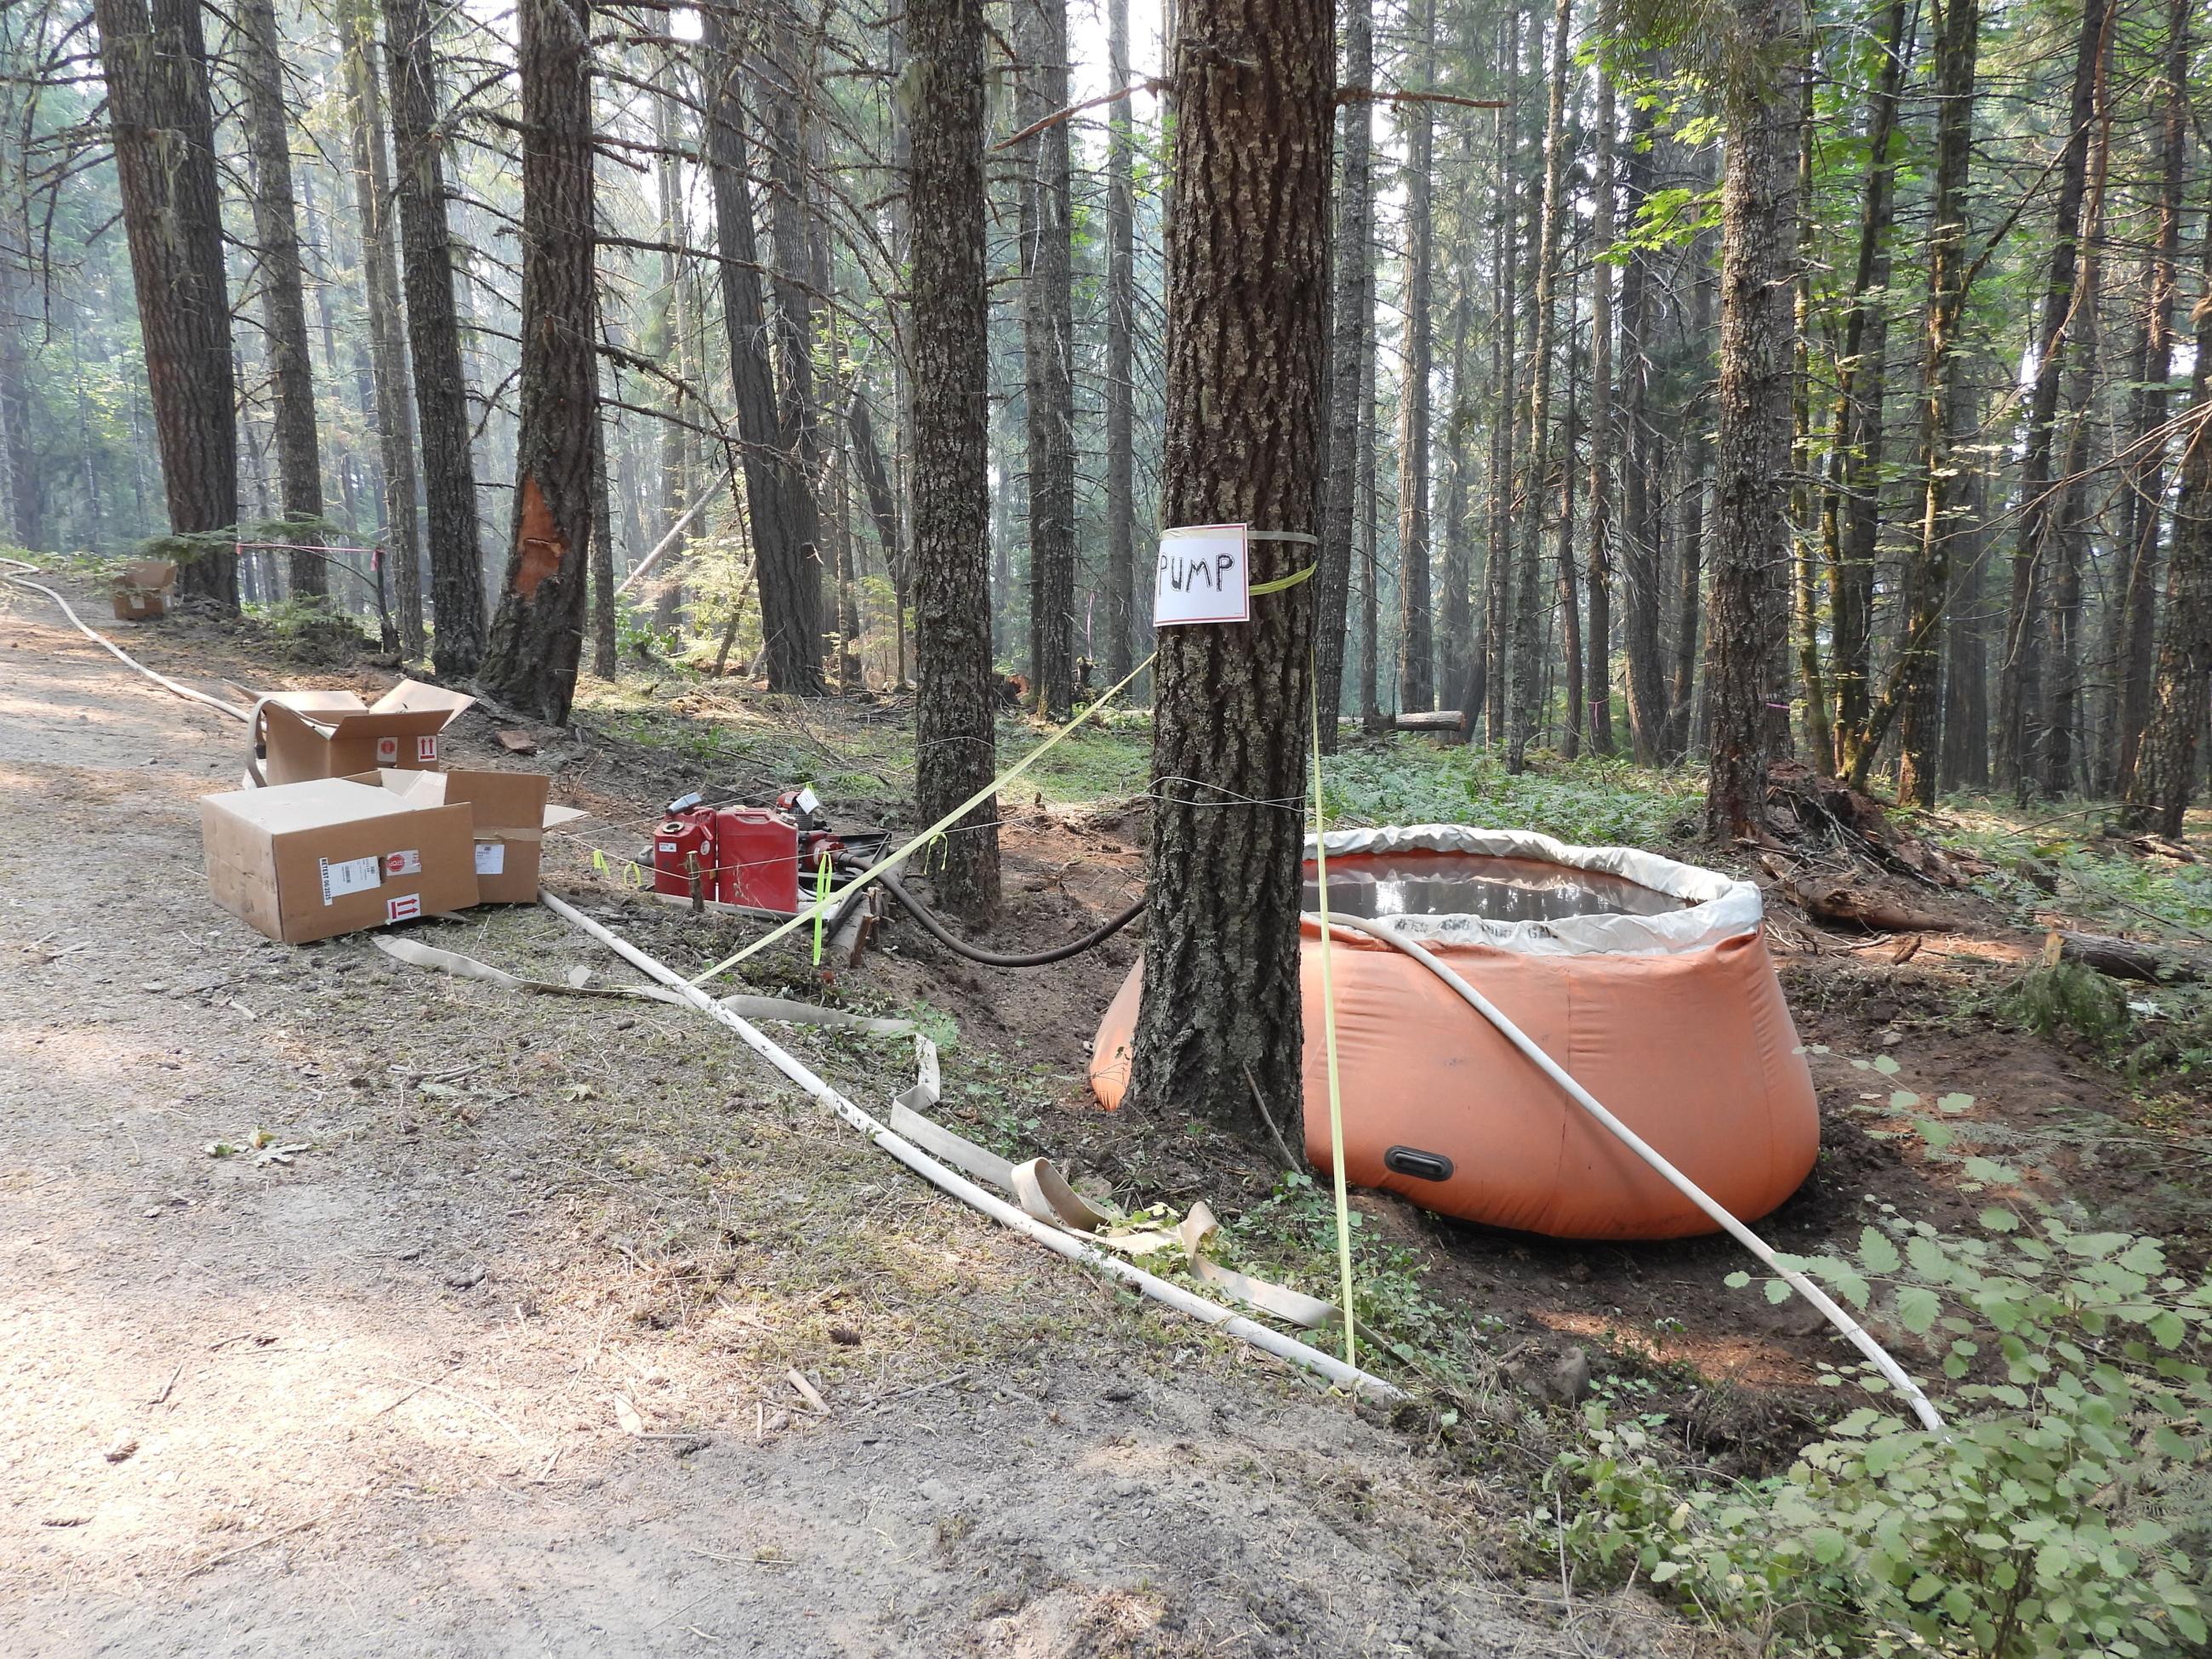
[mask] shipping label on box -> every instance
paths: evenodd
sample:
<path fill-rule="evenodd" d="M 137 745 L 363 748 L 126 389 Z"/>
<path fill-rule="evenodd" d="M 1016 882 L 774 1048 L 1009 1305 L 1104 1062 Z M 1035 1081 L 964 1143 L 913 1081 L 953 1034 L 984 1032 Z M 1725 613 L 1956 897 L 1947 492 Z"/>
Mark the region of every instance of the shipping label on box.
<path fill-rule="evenodd" d="M 210 795 L 201 801 L 204 853 L 211 890 L 217 902 L 269 938 L 296 944 L 474 905 L 480 898 L 474 867 L 475 824 L 467 805 L 413 802 L 377 784 L 332 779 Z"/>

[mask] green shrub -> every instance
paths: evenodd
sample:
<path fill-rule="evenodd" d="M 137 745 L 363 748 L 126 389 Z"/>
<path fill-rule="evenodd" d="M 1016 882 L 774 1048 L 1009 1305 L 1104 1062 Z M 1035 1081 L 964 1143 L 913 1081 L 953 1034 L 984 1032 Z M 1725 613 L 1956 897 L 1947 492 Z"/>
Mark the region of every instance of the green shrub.
<path fill-rule="evenodd" d="M 1643 1427 L 1589 1410 L 1586 1443 L 1555 1464 L 1549 1486 L 1567 1502 L 1529 1524 L 1598 1571 L 1638 1574 L 1714 1619 L 1763 1633 L 1773 1649 L 1791 1653 L 1972 1656 L 2002 1659 L 2100 1654 L 2130 1659 L 2202 1652 L 2207 1638 L 2203 1556 L 2212 1527 L 2212 1391 L 2205 1364 L 2212 1282 L 2171 1273 L 2164 1243 L 2122 1232 L 2083 1232 L 2048 1214 L 2027 1225 L 2011 1209 L 1990 1208 L 1977 1235 L 1957 1237 L 1888 1214 L 1863 1231 L 1856 1255 L 1793 1261 L 1887 1335 L 1931 1343 L 1949 1380 L 1950 1434 L 1938 1437 L 1892 1409 L 1879 1376 L 1831 1371 L 1878 1399 L 1846 1414 L 1779 1476 L 1729 1486 L 1688 1484 L 1661 1461 Z M 1778 1279 L 1765 1286 L 1771 1301 L 1790 1294 Z"/>
<path fill-rule="evenodd" d="M 2076 1034 L 2100 1048 L 2114 1047 L 2128 1032 L 2131 1020 L 2126 994 L 2109 978 L 2084 964 L 2063 961 L 2031 969 L 2008 990 L 2002 1001 L 2003 1011 L 2018 1023 L 2046 1039 Z"/>

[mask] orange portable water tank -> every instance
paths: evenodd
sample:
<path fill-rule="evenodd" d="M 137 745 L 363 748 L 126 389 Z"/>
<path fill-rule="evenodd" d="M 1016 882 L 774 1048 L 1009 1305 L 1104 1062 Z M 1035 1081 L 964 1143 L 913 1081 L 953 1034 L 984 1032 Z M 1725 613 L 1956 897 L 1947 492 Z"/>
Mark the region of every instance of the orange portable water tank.
<path fill-rule="evenodd" d="M 1753 885 L 1633 849 L 1575 848 L 1524 832 L 1419 826 L 1332 833 L 1328 844 L 1331 908 L 1385 920 L 1480 990 L 1588 1091 L 1732 1213 L 1747 1220 L 1770 1212 L 1801 1185 L 1818 1154 L 1818 1109 L 1808 1071 L 1763 940 L 1760 896 Z M 1565 1238 L 1657 1239 L 1711 1233 L 1712 1222 L 1579 1108 L 1474 1009 L 1400 950 L 1338 928 L 1330 940 L 1346 1178 L 1443 1214 Z M 1314 867 L 1311 864 L 1301 954 L 1306 1155 L 1322 1170 L 1333 1168 Z M 1090 1080 L 1109 1110 L 1126 1091 L 1142 963 L 1127 978 L 1098 1029 Z"/>

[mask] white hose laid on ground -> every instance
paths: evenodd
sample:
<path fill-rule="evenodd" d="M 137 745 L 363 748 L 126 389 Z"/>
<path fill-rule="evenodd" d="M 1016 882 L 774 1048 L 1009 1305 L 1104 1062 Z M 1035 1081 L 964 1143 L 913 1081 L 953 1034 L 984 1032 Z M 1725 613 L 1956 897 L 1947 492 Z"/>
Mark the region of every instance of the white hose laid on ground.
<path fill-rule="evenodd" d="M 1149 1297 L 1350 1390 L 1387 1400 L 1404 1399 L 1404 1392 L 1382 1379 L 1118 1259 L 1030 1216 L 947 1168 L 857 1106 L 754 1026 L 653 957 L 562 899 L 541 890 L 544 906 L 583 931 L 737 1036 L 784 1074 L 866 1139 L 940 1189 L 1059 1255 L 1113 1277 Z"/>
<path fill-rule="evenodd" d="M 246 711 L 233 704 L 177 683 L 140 663 L 83 622 L 65 599 L 54 589 L 16 575 L 0 571 L 0 580 L 43 595 L 55 603 L 77 629 L 129 667 L 175 695 L 216 709 L 245 723 L 250 718 Z M 42 574 L 40 567 L 9 557 L 0 557 L 0 562 L 34 574 Z"/>
<path fill-rule="evenodd" d="M 1934 1434 L 1948 1435 L 1947 1426 L 1922 1389 L 1849 1313 L 1802 1273 L 1781 1263 L 1773 1249 L 1689 1179 L 1590 1094 L 1494 1005 L 1429 951 L 1375 921 L 1332 913 L 1330 921 L 1401 951 L 1425 966 L 1479 1013 L 1584 1110 L 1766 1267 L 1807 1299 L 1873 1364 L 1882 1376 L 1907 1400 L 1922 1425 Z M 1307 917 L 1318 926 L 1319 915 Z"/>

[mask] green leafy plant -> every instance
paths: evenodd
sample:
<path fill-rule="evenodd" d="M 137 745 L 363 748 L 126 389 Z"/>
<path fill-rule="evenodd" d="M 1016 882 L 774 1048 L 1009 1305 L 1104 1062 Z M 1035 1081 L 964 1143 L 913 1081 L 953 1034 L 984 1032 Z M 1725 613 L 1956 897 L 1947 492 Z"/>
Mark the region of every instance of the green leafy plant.
<path fill-rule="evenodd" d="M 2212 1540 L 2212 1386 L 2206 1366 L 2212 1282 L 2173 1273 L 2165 1243 L 2124 1232 L 2081 1231 L 2058 1217 L 1990 1206 L 1975 1233 L 1954 1236 L 1885 1211 L 1863 1231 L 1856 1252 L 1794 1261 L 1896 1342 L 1919 1341 L 1949 1379 L 1950 1433 L 1935 1435 L 1891 1408 L 1879 1376 L 1831 1370 L 1828 1381 L 1863 1389 L 1876 1402 L 1850 1411 L 1779 1476 L 1727 1487 L 1688 1482 L 1663 1462 L 1642 1424 L 1614 1421 L 1593 1401 L 1585 1443 L 1559 1458 L 1547 1481 L 1559 1505 L 1534 1514 L 1529 1525 L 1601 1573 L 1636 1572 L 1720 1621 L 1763 1631 L 1776 1650 L 1841 1656 L 1922 1654 L 2023 1659 L 2090 1654 L 2135 1659 L 2202 1651 L 2207 1635 L 2203 1550 Z M 1765 1287 L 1771 1300 L 1790 1293 L 1778 1279 Z"/>

